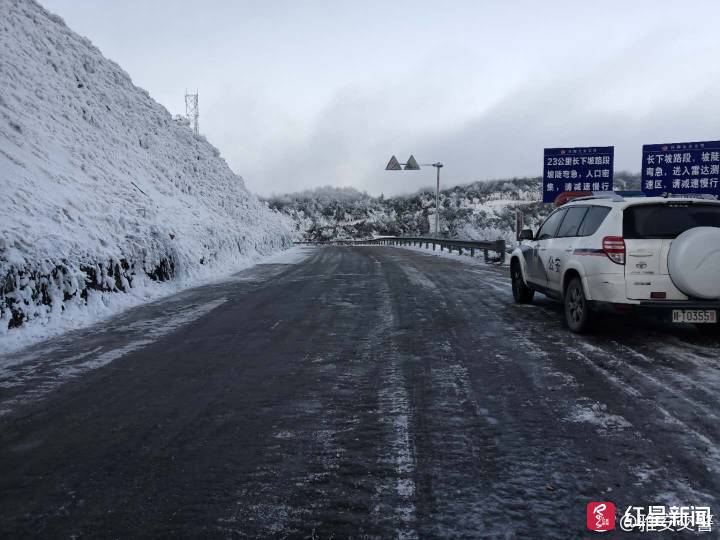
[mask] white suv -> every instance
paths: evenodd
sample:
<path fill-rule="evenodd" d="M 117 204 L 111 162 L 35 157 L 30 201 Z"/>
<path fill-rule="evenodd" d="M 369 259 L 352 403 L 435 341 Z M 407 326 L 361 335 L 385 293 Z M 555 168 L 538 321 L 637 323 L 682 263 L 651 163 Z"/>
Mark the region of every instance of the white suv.
<path fill-rule="evenodd" d="M 606 309 L 622 313 L 649 310 L 671 322 L 697 324 L 701 330 L 717 331 L 720 308 L 720 202 L 702 199 L 686 199 L 655 197 L 629 199 L 616 194 L 577 198 L 555 210 L 544 222 L 535 236 L 531 230 L 522 230 L 519 247 L 511 254 L 511 274 L 513 294 L 517 303 L 530 303 L 536 291 L 563 302 L 566 321 L 571 331 L 579 333 L 589 330 L 595 312 Z"/>

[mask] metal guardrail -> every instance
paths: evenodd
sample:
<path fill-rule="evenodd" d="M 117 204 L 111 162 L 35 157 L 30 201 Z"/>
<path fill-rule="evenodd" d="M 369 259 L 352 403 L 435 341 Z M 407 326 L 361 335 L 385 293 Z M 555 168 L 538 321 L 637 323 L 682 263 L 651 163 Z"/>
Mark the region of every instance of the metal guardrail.
<path fill-rule="evenodd" d="M 441 252 L 446 249 L 450 252 L 457 250 L 460 255 L 465 249 L 471 257 L 475 257 L 475 251 L 482 251 L 486 262 L 505 262 L 506 254 L 506 240 L 486 241 L 474 241 L 439 238 L 415 237 L 383 237 L 379 238 L 360 240 L 337 240 L 306 242 L 296 242 L 296 244 L 329 245 L 408 245 L 431 248 L 434 252 L 438 246 Z M 489 252 L 497 253 L 496 257 L 490 257 Z"/>

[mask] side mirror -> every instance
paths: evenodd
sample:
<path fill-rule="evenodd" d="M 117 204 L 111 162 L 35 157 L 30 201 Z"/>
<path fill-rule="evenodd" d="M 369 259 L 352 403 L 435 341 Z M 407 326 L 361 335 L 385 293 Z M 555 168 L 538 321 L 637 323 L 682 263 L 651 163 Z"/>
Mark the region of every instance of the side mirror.
<path fill-rule="evenodd" d="M 532 230 L 530 229 L 523 229 L 520 234 L 519 239 L 520 241 L 527 240 L 534 240 L 534 234 Z"/>

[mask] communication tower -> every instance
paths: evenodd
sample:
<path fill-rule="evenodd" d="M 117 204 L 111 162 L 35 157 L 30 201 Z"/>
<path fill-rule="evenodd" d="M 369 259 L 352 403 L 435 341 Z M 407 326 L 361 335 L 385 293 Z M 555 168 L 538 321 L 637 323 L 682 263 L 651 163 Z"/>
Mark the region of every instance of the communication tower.
<path fill-rule="evenodd" d="M 193 130 L 195 134 L 199 134 L 199 110 L 198 99 L 199 93 L 198 95 L 197 90 L 195 94 L 189 94 L 186 89 L 185 99 L 186 111 L 186 116 L 188 120 L 191 124 Z"/>

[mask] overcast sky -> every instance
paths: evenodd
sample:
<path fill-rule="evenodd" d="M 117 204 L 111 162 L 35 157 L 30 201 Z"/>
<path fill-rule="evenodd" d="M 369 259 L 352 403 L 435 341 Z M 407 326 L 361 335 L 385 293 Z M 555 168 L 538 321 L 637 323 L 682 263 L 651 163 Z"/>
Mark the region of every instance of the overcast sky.
<path fill-rule="evenodd" d="M 412 152 L 420 162 L 444 161 L 443 184 L 447 186 L 476 180 L 542 174 L 543 147 L 598 145 L 616 145 L 616 170 L 639 171 L 642 143 L 720 140 L 720 31 L 720 1 L 607 1 L 602 3 L 570 1 L 358 1 L 120 0 L 40 0 L 49 9 L 62 16 L 71 28 L 92 40 L 106 56 L 118 62 L 134 80 L 173 113 L 184 113 L 185 88 L 200 91 L 200 129 L 253 191 L 266 195 L 326 185 L 351 186 L 374 194 L 408 192 L 434 183 L 434 168 L 415 172 L 384 172 L 384 166 L 392 153 L 403 161 Z"/>

